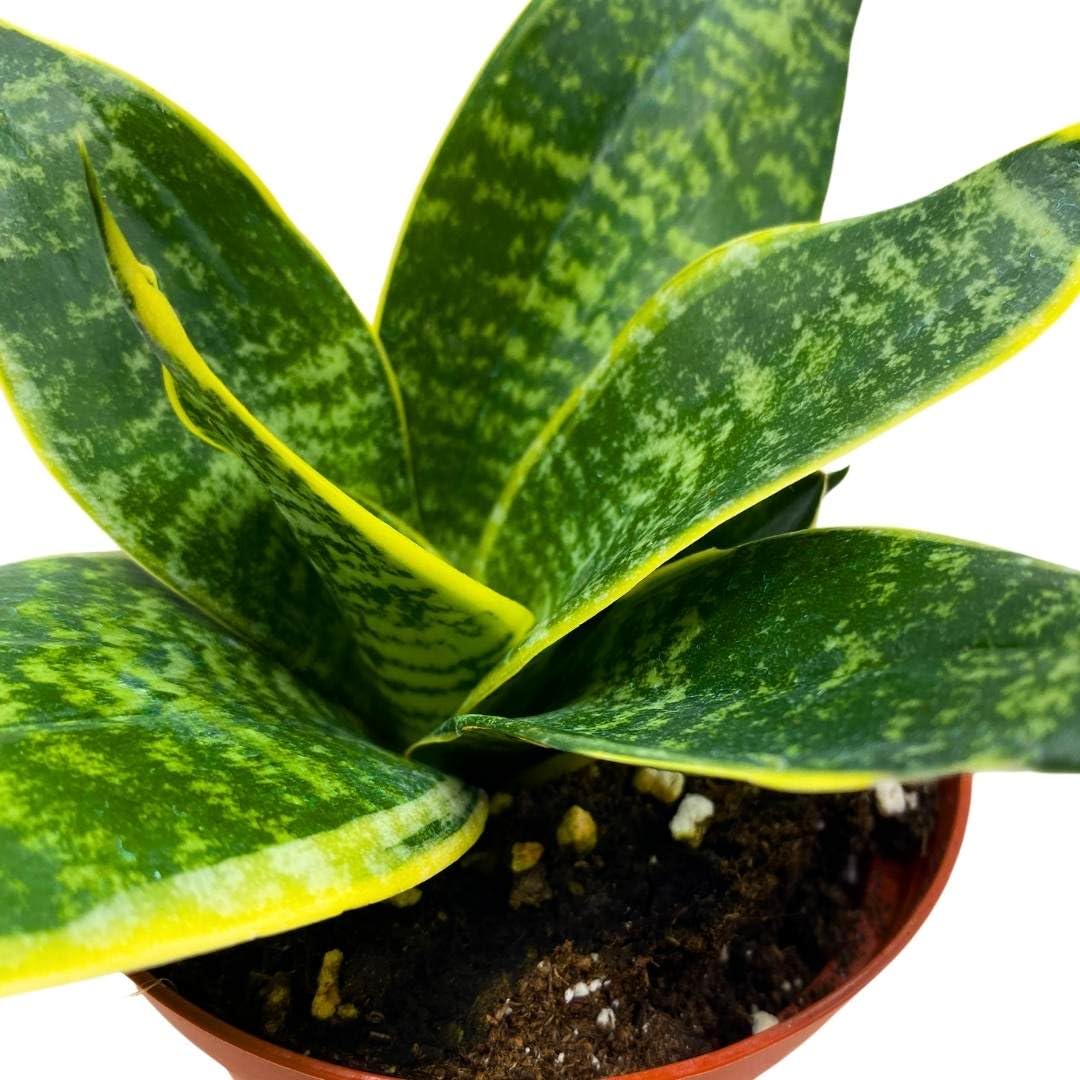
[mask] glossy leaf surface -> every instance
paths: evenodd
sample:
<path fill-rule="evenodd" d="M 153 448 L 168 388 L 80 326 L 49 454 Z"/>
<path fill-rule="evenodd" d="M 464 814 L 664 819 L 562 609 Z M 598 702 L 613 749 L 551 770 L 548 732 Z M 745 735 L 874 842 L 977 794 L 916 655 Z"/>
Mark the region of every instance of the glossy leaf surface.
<path fill-rule="evenodd" d="M 913 779 L 984 769 L 1080 770 L 1080 574 L 1012 554 L 966 543 L 899 531 L 823 529 L 776 537 L 724 552 L 704 552 L 671 565 L 552 652 L 547 708 L 534 715 L 511 717 L 476 715 L 454 717 L 418 754 L 465 768 L 476 752 L 506 750 L 521 741 L 577 754 L 743 780 L 795 792 L 856 789 L 884 776 Z"/>
<path fill-rule="evenodd" d="M 162 280 L 194 339 L 273 429 L 343 488 L 399 516 L 412 517 L 414 501 L 396 385 L 369 329 L 327 267 L 233 154 L 191 118 L 140 83 L 97 62 L 0 26 L 0 377 L 33 444 L 55 474 L 106 531 L 138 560 L 221 621 L 330 684 L 353 666 L 346 624 L 268 497 L 239 461 L 215 452 L 184 434 L 165 396 L 159 368 L 126 312 L 104 262 L 78 143 L 85 141 L 113 198 L 114 211 Z"/>
<path fill-rule="evenodd" d="M 245 408 L 195 349 L 168 298 L 160 291 L 154 270 L 139 262 L 105 201 L 87 153 L 87 179 L 101 227 L 104 250 L 133 317 L 165 367 L 170 397 L 186 428 L 213 447 L 234 452 L 263 483 L 351 624 L 365 675 L 360 682 L 375 694 L 364 710 L 365 716 L 392 721 L 384 731 L 390 741 L 409 742 L 455 711 L 465 696 L 532 624 L 530 612 L 470 578 L 367 511 L 284 444 Z"/>
<path fill-rule="evenodd" d="M 846 77 L 847 51 L 860 0 L 663 0 L 536 0 L 527 9 L 480 75 L 423 182 L 398 250 L 378 326 L 406 391 L 425 531 L 448 554 L 466 565 L 489 511 L 514 463 L 554 409 L 604 355 L 623 323 L 671 274 L 712 247 L 753 228 L 818 217 L 827 186 Z"/>
<path fill-rule="evenodd" d="M 352 718 L 297 682 L 286 670 L 225 633 L 118 554 L 51 559 L 0 567 L 0 992 L 13 992 L 118 969 L 135 969 L 299 926 L 406 889 L 441 869 L 468 848 L 483 824 L 483 797 L 460 783 L 377 748 L 358 731 Z"/>
<path fill-rule="evenodd" d="M 486 580 L 532 607 L 538 623 L 512 657 L 470 698 L 468 709 L 536 653 L 617 599 L 667 560 L 731 517 L 1002 362 L 1043 330 L 1071 302 L 1080 286 L 1080 127 L 1028 146 L 956 183 L 905 207 L 846 222 L 769 230 L 723 246 L 680 274 L 632 319 L 607 359 L 535 442 L 500 503 L 487 537 Z"/>

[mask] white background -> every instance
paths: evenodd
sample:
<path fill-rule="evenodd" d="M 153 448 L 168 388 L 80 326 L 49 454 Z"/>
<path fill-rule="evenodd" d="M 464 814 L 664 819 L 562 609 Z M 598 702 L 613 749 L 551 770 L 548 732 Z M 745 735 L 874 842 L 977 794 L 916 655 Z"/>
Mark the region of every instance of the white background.
<path fill-rule="evenodd" d="M 102 57 L 149 81 L 207 122 L 247 159 L 335 268 L 370 316 L 400 220 L 431 150 L 475 71 L 517 12 L 521 0 L 416 0 L 239 4 L 193 0 L 165 7 L 132 0 L 6 0 L 1 14 L 21 26 Z M 924 930 L 887 972 L 769 1077 L 902 1080 L 951 1076 L 1062 1078 L 1080 1076 L 1075 1040 L 1080 938 L 1075 826 L 1080 779 L 1018 775 L 978 779 L 969 834 L 952 883 Z M 1072 0 L 864 0 L 833 184 L 825 214 L 832 219 L 879 209 L 919 196 L 1024 143 L 1080 119 L 1080 6 Z M 1080 567 L 1077 467 L 1080 463 L 1080 308 L 1011 364 L 856 453 L 849 479 L 827 504 L 825 523 L 901 525 L 967 537 Z M 121 976 L 0 1002 L 0 1078 L 220 1079 L 225 1075 L 158 1019 Z M 112 546 L 53 482 L 24 445 L 5 407 L 0 408 L 0 561 Z"/>

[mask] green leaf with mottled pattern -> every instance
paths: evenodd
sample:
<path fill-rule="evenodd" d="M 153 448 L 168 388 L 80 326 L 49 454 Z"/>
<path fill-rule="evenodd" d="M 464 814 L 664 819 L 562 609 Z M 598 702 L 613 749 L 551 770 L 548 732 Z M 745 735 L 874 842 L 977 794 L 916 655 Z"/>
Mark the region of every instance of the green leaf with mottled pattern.
<path fill-rule="evenodd" d="M 464 782 L 556 751 L 745 780 L 794 791 L 833 791 L 973 769 L 1080 769 L 1080 574 L 957 541 L 896 531 L 809 528 L 832 481 L 820 466 L 1011 355 L 1044 328 L 1080 291 L 1080 126 L 1028 147 L 916 204 L 848 223 L 775 227 L 708 249 L 752 227 L 817 216 L 829 172 L 857 0 L 534 0 L 480 77 L 420 189 L 388 286 L 382 322 L 403 366 L 420 442 L 421 508 L 414 492 L 402 403 L 382 349 L 323 264 L 235 156 L 168 101 L 94 61 L 0 28 L 0 375 L 46 462 L 119 541 L 195 607 L 119 556 L 69 557 L 0 569 L 0 993 L 170 960 L 307 923 L 406 889 L 461 855 L 483 825 L 484 798 Z M 449 560 L 421 536 L 421 509 Z M 391 747 L 413 737 L 413 762 Z"/>
<path fill-rule="evenodd" d="M 103 196 L 88 151 L 83 150 L 87 182 L 101 229 L 104 252 L 133 318 L 165 367 L 169 395 L 184 425 L 216 449 L 233 451 L 265 486 L 352 625 L 366 686 L 372 695 L 364 714 L 384 723 L 381 729 L 389 741 L 409 742 L 455 711 L 467 694 L 527 630 L 534 620 L 528 610 L 472 579 L 362 507 L 273 434 L 231 392 L 195 348 L 170 301 L 160 289 L 155 269 L 139 262 Z"/>
<path fill-rule="evenodd" d="M 813 524 L 823 496 L 843 481 L 847 468 L 831 474 L 819 472 L 811 474 L 724 523 L 674 558 L 678 560 L 701 551 L 734 547 L 770 536 L 810 528 Z M 573 636 L 587 631 L 587 625 L 574 630 L 557 648 L 549 650 L 536 657 L 520 672 L 483 703 L 485 711 L 501 712 L 509 708 L 516 714 L 524 709 L 531 712 L 552 686 L 560 684 L 563 648 L 569 648 Z"/>
<path fill-rule="evenodd" d="M 406 394 L 425 531 L 449 556 L 467 564 L 488 512 L 514 463 L 562 399 L 603 356 L 623 323 L 671 274 L 712 247 L 749 230 L 819 216 L 830 172 L 846 77 L 848 47 L 860 0 L 628 0 L 534 0 L 490 60 L 454 121 L 416 197 L 387 286 L 379 325 Z"/>
<path fill-rule="evenodd" d="M 81 138 L 93 153 L 122 225 L 155 268 L 195 341 L 269 425 L 321 471 L 362 501 L 399 517 L 415 519 L 407 447 L 396 383 L 371 332 L 325 264 L 296 231 L 261 185 L 226 147 L 182 111 L 136 81 L 89 58 L 49 45 L 0 24 L 0 378 L 33 444 L 57 477 L 119 545 L 204 610 L 342 694 L 355 667 L 346 623 L 264 491 L 241 464 L 185 436 L 163 392 L 160 370 L 126 312 L 104 262 L 77 144 Z"/>
<path fill-rule="evenodd" d="M 231 637 L 118 554 L 51 559 L 0 568 L 0 969 L 0 994 L 110 971 L 139 968 L 296 927 L 410 888 L 457 858 L 478 835 L 484 816 L 483 797 L 459 782 L 380 749 L 363 736 L 352 718 L 295 680 L 284 668 Z"/>
<path fill-rule="evenodd" d="M 462 707 L 468 710 L 540 651 L 614 601 L 658 567 L 726 520 L 1005 360 L 1050 324 L 1080 291 L 1080 131 L 1080 126 L 1028 146 L 921 200 L 901 208 L 846 222 L 770 229 L 719 248 L 673 279 L 631 320 L 608 356 L 535 441 L 493 513 L 482 554 L 483 579 L 529 606 L 538 615 L 535 628 Z"/>
<path fill-rule="evenodd" d="M 559 674 L 537 714 L 513 717 L 477 715 L 454 717 L 421 752 L 460 765 L 485 745 L 497 750 L 518 741 L 606 759 L 739 779 L 786 790 L 823 791 L 861 788 L 883 777 L 914 779 L 985 769 L 1080 770 L 1080 574 L 1016 555 L 952 540 L 896 531 L 831 529 L 788 534 L 725 552 L 705 552 L 673 564 L 557 649 L 553 662 Z"/>

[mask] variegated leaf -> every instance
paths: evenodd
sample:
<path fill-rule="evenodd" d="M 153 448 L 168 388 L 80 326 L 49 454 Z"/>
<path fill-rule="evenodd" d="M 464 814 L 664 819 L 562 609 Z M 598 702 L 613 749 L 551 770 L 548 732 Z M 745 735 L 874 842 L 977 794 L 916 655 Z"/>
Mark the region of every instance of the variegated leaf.
<path fill-rule="evenodd" d="M 420 755 L 467 769 L 478 751 L 501 752 L 523 742 L 583 755 L 744 780 L 785 790 L 828 791 L 860 788 L 884 777 L 922 779 L 958 772 L 993 769 L 1080 770 L 1080 574 L 1012 554 L 965 543 L 898 531 L 826 529 L 784 535 L 727 551 L 704 552 L 672 564 L 552 652 L 550 666 L 559 672 L 530 716 L 456 716 L 417 750 Z"/>
<path fill-rule="evenodd" d="M 606 360 L 565 404 L 525 456 L 493 514 L 482 551 L 483 578 L 533 608 L 538 622 L 525 640 L 467 701 L 468 710 L 540 651 L 623 595 L 665 562 L 731 517 L 1002 362 L 1041 332 L 1073 300 L 1080 287 L 1080 126 L 1026 147 L 913 204 L 857 220 L 768 230 L 725 245 L 681 273 L 631 320 Z"/>
<path fill-rule="evenodd" d="M 514 463 L 561 400 L 602 357 L 623 323 L 673 272 L 710 248 L 749 229 L 817 217 L 826 191 L 846 77 L 848 46 L 860 0 L 663 0 L 534 0 L 490 60 L 459 113 L 425 178 L 399 245 L 378 323 L 407 396 L 425 530 L 444 552 L 466 565 L 494 500 Z"/>
<path fill-rule="evenodd" d="M 841 482 L 846 474 L 845 469 L 831 474 L 813 473 L 722 524 L 674 558 L 681 559 L 701 551 L 730 548 L 771 536 L 809 528 L 813 525 L 822 497 Z M 559 648 L 551 649 L 534 658 L 517 676 L 506 683 L 484 703 L 484 711 L 502 713 L 509 709 L 514 716 L 523 711 L 533 711 L 549 691 L 550 686 L 562 684 L 563 648 L 572 648 L 572 636 L 588 632 L 588 623 L 567 636 Z M 649 587 L 653 579 L 649 577 L 641 587 Z M 664 574 L 667 569 L 662 567 L 654 576 Z"/>
<path fill-rule="evenodd" d="M 160 370 L 125 310 L 104 262 L 79 152 L 80 139 L 90 148 L 112 195 L 115 212 L 159 274 L 195 340 L 274 430 L 340 486 L 392 516 L 412 518 L 414 501 L 402 415 L 395 381 L 371 332 L 325 264 L 290 224 L 272 198 L 229 149 L 189 116 L 137 81 L 87 57 L 39 41 L 0 23 L 0 378 L 31 440 L 52 471 L 116 542 L 205 611 L 331 686 L 355 667 L 343 618 L 264 492 L 241 463 L 184 436 L 163 391 Z"/>
<path fill-rule="evenodd" d="M 165 367 L 170 396 L 186 427 L 213 446 L 234 452 L 262 482 L 351 623 L 363 668 L 362 684 L 375 694 L 364 715 L 392 721 L 382 729 L 389 740 L 409 742 L 455 711 L 466 695 L 533 623 L 531 614 L 517 603 L 488 589 L 363 508 L 282 442 L 246 409 L 195 349 L 170 302 L 159 288 L 154 270 L 139 262 L 104 199 L 87 153 L 87 182 L 100 222 L 104 251 L 133 317 Z"/>
<path fill-rule="evenodd" d="M 118 554 L 48 559 L 0 569 L 0 993 L 24 990 L 118 969 L 136 969 L 292 928 L 401 892 L 443 868 L 467 849 L 482 828 L 485 807 L 478 791 L 374 746 L 347 715 L 299 683 L 282 667 L 229 636 Z"/>

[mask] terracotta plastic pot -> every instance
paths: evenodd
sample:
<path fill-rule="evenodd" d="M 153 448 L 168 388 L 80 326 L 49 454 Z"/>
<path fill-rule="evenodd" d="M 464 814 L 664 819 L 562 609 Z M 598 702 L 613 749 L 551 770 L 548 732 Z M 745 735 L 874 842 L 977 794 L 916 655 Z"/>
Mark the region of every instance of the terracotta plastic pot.
<path fill-rule="evenodd" d="M 812 986 L 824 995 L 808 1008 L 782 1017 L 780 1023 L 768 1030 L 706 1055 L 620 1078 L 628 1080 L 752 1080 L 795 1049 L 887 965 L 910 940 L 937 901 L 955 863 L 965 829 L 971 794 L 971 778 L 963 775 L 939 783 L 940 808 L 937 826 L 924 857 L 906 864 L 877 859 L 870 868 L 857 937 L 842 969 L 834 964 L 821 973 Z M 373 1074 L 318 1061 L 280 1047 L 235 1028 L 192 1004 L 146 972 L 130 976 L 168 1021 L 229 1071 L 236 1080 L 296 1080 L 301 1077 L 319 1080 L 386 1080 Z"/>

